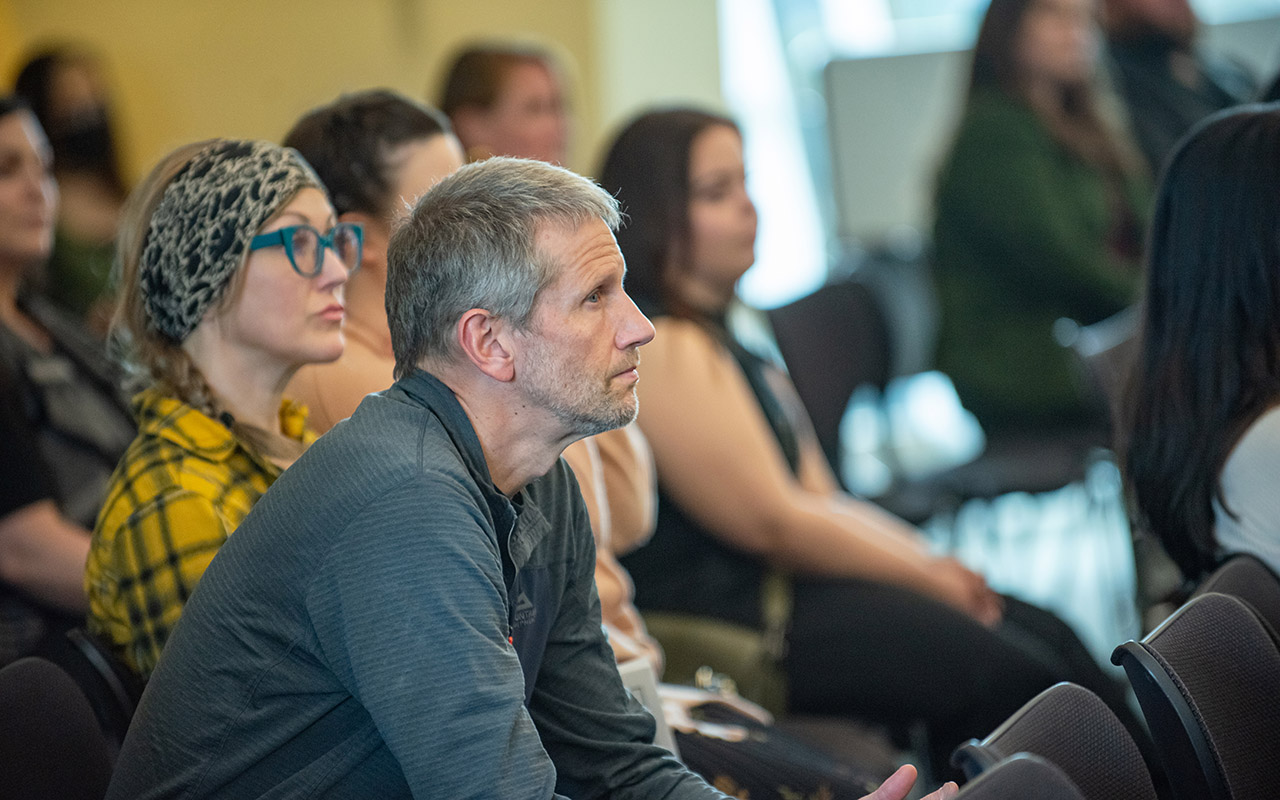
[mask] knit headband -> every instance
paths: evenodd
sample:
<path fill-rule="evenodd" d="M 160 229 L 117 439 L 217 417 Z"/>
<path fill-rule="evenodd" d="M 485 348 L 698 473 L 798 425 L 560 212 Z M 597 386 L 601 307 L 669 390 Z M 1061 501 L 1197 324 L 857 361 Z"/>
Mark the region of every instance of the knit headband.
<path fill-rule="evenodd" d="M 217 140 L 202 150 L 169 182 L 151 218 L 140 264 L 140 281 L 145 306 L 152 328 L 179 343 L 193 331 L 208 310 L 220 299 L 243 260 L 251 239 L 267 221 L 303 187 L 323 188 L 317 176 L 296 151 L 263 141 Z"/>

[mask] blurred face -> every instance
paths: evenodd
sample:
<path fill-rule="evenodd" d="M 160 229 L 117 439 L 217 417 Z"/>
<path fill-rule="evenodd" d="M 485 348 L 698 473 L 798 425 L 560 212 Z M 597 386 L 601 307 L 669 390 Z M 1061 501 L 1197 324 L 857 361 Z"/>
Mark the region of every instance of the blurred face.
<path fill-rule="evenodd" d="M 52 175 L 52 155 L 47 141 L 33 115 L 26 111 L 16 111 L 0 118 L 0 264 L 12 264 L 22 267 L 43 262 L 51 252 L 58 191 Z"/>
<path fill-rule="evenodd" d="M 516 65 L 507 75 L 492 107 L 481 113 L 478 133 L 482 140 L 474 143 L 488 148 L 493 154 L 535 159 L 556 164 L 564 164 L 567 144 L 567 120 L 561 88 L 552 72 L 541 63 L 523 62 Z"/>
<path fill-rule="evenodd" d="M 722 125 L 715 125 L 699 133 L 692 142 L 689 167 L 689 243 L 690 277 L 705 286 L 719 290 L 729 290 L 753 263 L 757 221 L 755 208 L 747 193 L 741 136 L 733 129 Z"/>
<path fill-rule="evenodd" d="M 115 148 L 107 115 L 106 96 L 97 70 L 92 61 L 80 59 L 63 63 L 55 72 L 52 80 L 47 132 L 58 158 L 58 169 L 65 172 L 103 167 L 110 163 Z"/>
<path fill-rule="evenodd" d="M 1022 19 L 1017 45 L 1017 59 L 1024 73 L 1033 80 L 1062 84 L 1083 82 L 1089 80 L 1094 71 L 1098 47 L 1092 0 L 1034 0 Z"/>
<path fill-rule="evenodd" d="M 392 188 L 394 209 L 398 216 L 403 214 L 428 190 L 443 178 L 451 174 L 464 164 L 464 155 L 458 140 L 450 133 L 401 144 L 391 157 L 396 176 Z"/>
<path fill-rule="evenodd" d="M 634 420 L 638 407 L 635 389 L 638 379 L 639 347 L 653 339 L 654 328 L 623 290 L 624 262 L 611 231 L 603 221 L 596 220 L 573 231 L 546 225 L 537 235 L 538 251 L 561 267 L 558 277 L 537 296 L 528 330 L 518 334 L 517 377 L 530 404 L 552 413 L 574 435 L 585 436 L 620 427 Z"/>
<path fill-rule="evenodd" d="M 293 268 L 284 247 L 264 247 L 251 253 L 230 306 L 211 310 L 200 326 L 213 325 L 219 334 L 253 360 L 292 368 L 307 363 L 333 361 L 341 355 L 344 344 L 342 329 L 344 312 L 342 288 L 347 279 L 347 270 L 332 249 L 325 248 L 321 274 L 311 278 L 302 277 Z M 259 231 L 265 233 L 294 225 L 307 224 L 327 234 L 335 223 L 333 210 L 322 192 L 313 188 L 305 188 Z"/>

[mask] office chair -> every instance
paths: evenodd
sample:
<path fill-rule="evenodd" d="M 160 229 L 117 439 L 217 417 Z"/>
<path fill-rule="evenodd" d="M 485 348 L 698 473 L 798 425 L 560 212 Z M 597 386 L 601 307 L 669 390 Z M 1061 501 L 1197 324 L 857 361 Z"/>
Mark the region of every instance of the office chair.
<path fill-rule="evenodd" d="M 1062 770 L 1037 756 L 1026 754 L 1021 754 L 1003 760 L 966 785 L 957 796 L 955 800 L 1087 800 Z"/>
<path fill-rule="evenodd" d="M 1238 554 L 1228 558 L 1197 587 L 1193 596 L 1214 592 L 1233 596 L 1244 601 L 1253 608 L 1260 618 L 1271 626 L 1273 633 L 1280 633 L 1280 578 L 1256 557 L 1246 554 Z"/>
<path fill-rule="evenodd" d="M 1224 594 L 1207 593 L 1191 599 L 1140 642 L 1130 641 L 1114 650 L 1111 661 L 1123 666 L 1146 718 L 1175 796 L 1181 800 L 1259 800 L 1276 796 L 1276 778 L 1280 770 L 1280 652 L 1267 625 L 1241 600 Z"/>
<path fill-rule="evenodd" d="M 27 657 L 12 663 L 0 671 L 0 765 L 4 765 L 0 793 L 10 800 L 44 800 L 49 797 L 64 800 L 99 800 L 104 796 L 111 774 L 111 757 L 108 742 L 88 701 L 73 679 L 53 663 L 39 658 Z"/>
<path fill-rule="evenodd" d="M 952 765 L 961 769 L 970 780 L 1010 757 L 1020 753 L 1030 753 L 1051 762 L 1068 776 L 1086 800 L 1156 800 L 1157 795 L 1146 765 L 1132 737 L 1112 711 L 1092 692 L 1075 684 L 1064 682 L 1050 687 L 1029 701 L 982 741 L 972 740 L 958 747 L 951 758 Z"/>

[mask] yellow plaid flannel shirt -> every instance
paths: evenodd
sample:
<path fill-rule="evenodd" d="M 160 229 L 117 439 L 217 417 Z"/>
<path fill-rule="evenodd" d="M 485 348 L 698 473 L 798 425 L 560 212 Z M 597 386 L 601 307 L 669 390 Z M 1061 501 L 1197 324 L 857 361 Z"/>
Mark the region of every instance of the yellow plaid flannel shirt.
<path fill-rule="evenodd" d="M 96 524 L 87 563 L 86 586 L 89 598 L 88 628 L 112 643 L 125 661 L 144 678 L 149 677 L 183 607 L 216 552 L 282 471 L 279 467 L 236 438 L 227 427 L 187 405 L 152 389 L 142 392 L 132 401 L 139 431 L 114 472 L 106 500 Z M 306 408 L 285 400 L 279 413 L 285 434 L 308 443 L 316 437 L 306 426 Z"/>

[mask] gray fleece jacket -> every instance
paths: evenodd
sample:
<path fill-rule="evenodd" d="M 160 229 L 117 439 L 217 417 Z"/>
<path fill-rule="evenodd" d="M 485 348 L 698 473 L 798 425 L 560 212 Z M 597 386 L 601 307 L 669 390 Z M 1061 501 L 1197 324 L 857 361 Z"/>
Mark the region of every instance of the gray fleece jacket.
<path fill-rule="evenodd" d="M 573 475 L 563 462 L 510 499 L 494 488 L 476 432 L 449 388 L 427 373 L 417 372 L 367 400 L 284 473 L 217 555 L 191 598 L 150 682 L 121 753 L 108 798 L 155 798 L 705 798 L 722 797 L 652 743 L 653 721 L 621 686 L 601 625 L 589 521 Z"/>

